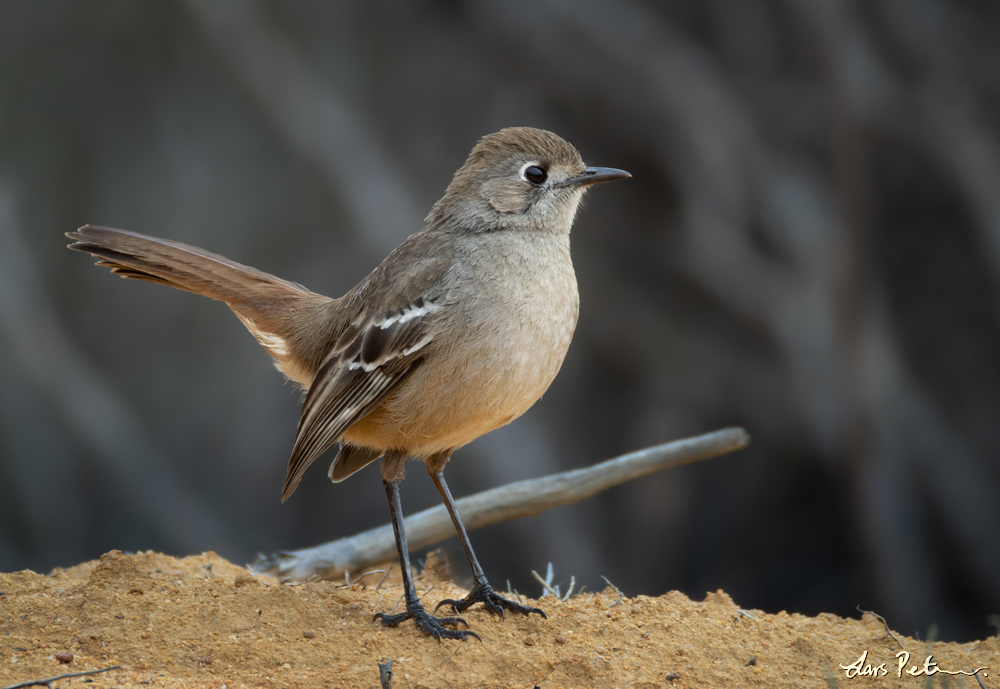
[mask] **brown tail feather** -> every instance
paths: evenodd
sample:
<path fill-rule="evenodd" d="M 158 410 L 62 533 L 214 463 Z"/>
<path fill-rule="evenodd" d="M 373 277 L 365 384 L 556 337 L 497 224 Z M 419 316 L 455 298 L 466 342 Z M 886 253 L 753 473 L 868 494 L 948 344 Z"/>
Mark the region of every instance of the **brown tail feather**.
<path fill-rule="evenodd" d="M 265 292 L 270 298 L 285 295 L 292 298 L 313 294 L 301 286 L 236 262 L 194 246 L 119 229 L 87 225 L 74 232 L 66 233 L 74 241 L 69 248 L 89 253 L 100 259 L 98 263 L 127 278 L 146 280 L 164 284 L 226 302 L 243 301 L 254 293 Z"/>
<path fill-rule="evenodd" d="M 300 335 L 291 325 L 293 313 L 306 308 L 318 312 L 331 300 L 290 282 L 194 246 L 119 229 L 86 225 L 66 236 L 75 241 L 68 248 L 88 253 L 100 259 L 96 264 L 107 267 L 122 277 L 162 284 L 226 302 L 257 339 L 278 361 L 278 367 L 290 377 L 306 386 L 311 380 L 311 372 L 290 361 L 291 349 L 300 349 L 308 343 L 299 343 Z M 310 351 L 300 351 L 296 362 L 310 362 L 316 356 Z"/>

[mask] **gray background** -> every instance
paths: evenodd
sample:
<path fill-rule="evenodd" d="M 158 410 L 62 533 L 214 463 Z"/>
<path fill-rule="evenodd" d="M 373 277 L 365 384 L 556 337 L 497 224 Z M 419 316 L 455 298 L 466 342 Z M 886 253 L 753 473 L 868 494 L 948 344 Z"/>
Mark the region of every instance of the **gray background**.
<path fill-rule="evenodd" d="M 593 189 L 572 235 L 583 306 L 579 328 L 562 372 L 548 393 L 524 418 L 458 452 L 447 475 L 457 495 L 592 463 L 632 449 L 733 424 L 745 425 L 755 439 L 749 451 L 639 481 L 570 507 L 473 533 L 473 540 L 491 578 L 538 594 L 528 572 L 553 561 L 558 579 L 600 588 L 603 573 L 629 594 L 725 589 L 744 607 L 857 616 L 856 605 L 882 613 L 901 632 L 963 640 L 994 634 L 986 616 L 1000 612 L 1000 280 L 1000 5 L 982 0 L 797 0 L 318 2 L 107 2 L 6 0 L 0 14 L 0 571 L 71 565 L 111 549 L 157 549 L 180 555 L 210 549 L 241 563 L 262 551 L 303 547 L 382 524 L 388 515 L 375 469 L 335 487 L 314 467 L 287 505 L 277 500 L 298 414 L 298 395 L 224 305 L 151 285 L 122 282 L 65 249 L 62 233 L 90 221 L 187 241 L 334 296 L 348 290 L 419 224 L 479 136 L 513 124 L 550 128 L 578 145 L 587 163 L 626 168 L 635 179 Z M 408 512 L 433 505 L 437 498 L 420 465 L 412 465 L 403 496 Z M 466 570 L 452 538 L 456 573 Z"/>

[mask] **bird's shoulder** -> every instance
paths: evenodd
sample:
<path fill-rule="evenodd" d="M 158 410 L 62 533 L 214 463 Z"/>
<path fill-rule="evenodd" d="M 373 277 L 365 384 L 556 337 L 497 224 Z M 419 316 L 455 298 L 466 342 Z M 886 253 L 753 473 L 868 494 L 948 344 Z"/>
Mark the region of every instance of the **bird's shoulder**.
<path fill-rule="evenodd" d="M 434 338 L 445 310 L 451 303 L 450 294 L 455 283 L 455 270 L 458 258 L 454 241 L 446 235 L 422 232 L 410 236 L 361 282 L 336 302 L 339 321 L 332 345 L 326 354 L 326 362 L 336 361 L 337 365 L 327 368 L 328 375 L 338 370 L 373 370 L 395 360 L 409 359 Z"/>
<path fill-rule="evenodd" d="M 446 233 L 422 231 L 409 237 L 386 257 L 380 265 L 342 299 L 343 307 L 353 321 L 384 318 L 419 301 L 435 300 L 448 290 L 452 283 L 458 256 L 457 245 L 453 237 Z"/>

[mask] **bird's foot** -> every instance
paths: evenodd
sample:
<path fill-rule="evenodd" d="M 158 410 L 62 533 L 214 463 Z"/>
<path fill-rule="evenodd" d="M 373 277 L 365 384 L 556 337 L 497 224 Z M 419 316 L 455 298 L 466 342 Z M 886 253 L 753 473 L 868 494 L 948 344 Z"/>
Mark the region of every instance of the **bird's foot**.
<path fill-rule="evenodd" d="M 447 599 L 443 600 L 436 606 L 435 611 L 445 605 L 450 605 L 455 612 L 461 613 L 476 603 L 481 601 L 488 612 L 500 616 L 503 620 L 506 609 L 527 616 L 532 613 L 536 613 L 547 619 L 545 612 L 538 608 L 525 606 L 504 598 L 495 592 L 491 585 L 477 583 L 466 597 L 460 600 Z"/>
<path fill-rule="evenodd" d="M 438 618 L 426 612 L 419 603 L 411 610 L 393 615 L 382 613 L 375 614 L 372 621 L 379 620 L 384 627 L 395 627 L 407 619 L 413 619 L 417 626 L 424 632 L 438 639 L 451 639 L 464 640 L 471 636 L 482 642 L 478 634 L 468 629 L 468 625 L 465 620 L 459 617 L 448 617 Z M 449 629 L 443 625 L 449 625 L 456 628 L 459 624 L 465 625 L 466 629 Z"/>

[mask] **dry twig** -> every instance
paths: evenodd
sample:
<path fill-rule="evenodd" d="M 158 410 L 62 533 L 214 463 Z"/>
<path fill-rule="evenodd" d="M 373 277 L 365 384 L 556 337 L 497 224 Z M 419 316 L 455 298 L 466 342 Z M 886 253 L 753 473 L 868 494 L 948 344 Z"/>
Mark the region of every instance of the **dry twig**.
<path fill-rule="evenodd" d="M 741 449 L 749 444 L 749 436 L 743 428 L 729 428 L 637 451 L 585 468 L 506 485 L 457 500 L 457 506 L 468 530 L 525 516 L 534 516 L 549 508 L 578 501 L 620 484 L 661 470 L 680 466 Z M 348 570 L 391 560 L 396 557 L 395 543 L 391 526 L 387 524 L 379 528 L 312 548 L 257 557 L 252 567 L 255 571 L 300 578 L 318 575 L 328 579 L 339 577 Z M 454 528 L 443 504 L 410 516 L 405 520 L 410 550 L 415 551 L 454 535 Z"/>
<path fill-rule="evenodd" d="M 375 588 L 375 591 L 379 591 L 383 584 L 386 579 L 394 566 L 395 565 L 390 565 L 385 571 L 383 575 Z"/>
<path fill-rule="evenodd" d="M 889 637 L 897 644 L 900 649 L 904 648 L 901 642 L 893 633 L 889 627 L 885 618 L 872 611 L 861 610 L 860 605 L 856 607 L 862 614 L 869 614 L 881 621 L 885 629 L 885 635 Z"/>
<path fill-rule="evenodd" d="M 624 595 L 619 588 L 615 585 L 606 577 L 602 575 L 601 577 L 619 596 L 618 600 L 609 606 L 608 605 L 609 609 L 614 607 L 621 603 L 624 598 Z"/>
<path fill-rule="evenodd" d="M 336 588 L 350 587 L 358 583 L 365 577 L 371 574 L 380 573 L 384 576 L 380 579 L 379 586 L 380 586 L 385 577 L 388 573 L 388 569 L 377 569 L 364 572 L 352 581 L 348 578 L 345 584 L 339 585 Z M 317 578 L 316 575 L 313 576 Z"/>
<path fill-rule="evenodd" d="M 541 597 L 550 594 L 557 598 L 561 597 L 557 586 L 553 586 L 552 581 L 554 574 L 552 563 L 550 562 L 547 567 L 547 573 L 544 579 L 534 570 L 530 570 L 532 575 L 543 587 L 544 591 Z"/>
<path fill-rule="evenodd" d="M 59 680 L 102 673 L 118 669 L 122 666 L 117 665 L 106 668 L 95 670 L 70 673 L 43 679 L 31 680 L 7 686 L 3 689 L 19 689 L 25 687 L 44 685 L 51 688 L 51 683 Z"/>

